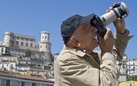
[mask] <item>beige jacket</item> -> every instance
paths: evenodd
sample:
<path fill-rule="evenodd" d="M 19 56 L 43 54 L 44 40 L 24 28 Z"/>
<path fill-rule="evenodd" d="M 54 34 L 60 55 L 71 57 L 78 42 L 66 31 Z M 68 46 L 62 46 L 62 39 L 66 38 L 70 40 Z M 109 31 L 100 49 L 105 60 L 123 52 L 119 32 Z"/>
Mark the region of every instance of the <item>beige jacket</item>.
<path fill-rule="evenodd" d="M 99 58 L 98 60 L 98 56 L 96 53 L 93 55 L 92 56 L 85 53 L 79 50 L 74 49 L 69 47 L 64 47 L 64 48 L 61 52 L 57 58 L 55 58 L 54 65 L 55 84 L 55 86 L 118 86 L 118 78 L 119 68 L 117 64 L 116 63 L 116 58 L 118 58 L 118 60 L 121 60 L 122 57 L 126 48 L 128 41 L 131 37 L 132 36 L 128 36 L 128 30 L 124 35 L 117 33 L 115 36 L 116 40 L 117 38 L 116 43 L 113 49 L 114 49 L 112 53 L 105 53 L 101 59 L 102 63 L 101 64 Z"/>

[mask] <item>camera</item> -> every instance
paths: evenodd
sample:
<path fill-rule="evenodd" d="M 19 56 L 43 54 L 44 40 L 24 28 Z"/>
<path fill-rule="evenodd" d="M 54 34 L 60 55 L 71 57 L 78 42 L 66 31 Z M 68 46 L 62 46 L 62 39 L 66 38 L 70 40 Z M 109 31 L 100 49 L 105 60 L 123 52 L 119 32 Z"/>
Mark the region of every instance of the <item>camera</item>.
<path fill-rule="evenodd" d="M 106 32 L 106 25 L 107 25 L 113 22 L 118 18 L 124 18 L 128 16 L 129 14 L 128 8 L 127 7 L 125 3 L 123 2 L 118 2 L 120 3 L 116 3 L 113 7 L 113 10 L 111 10 L 108 12 L 99 17 L 100 16 L 94 15 L 94 17 L 90 20 L 90 24 L 98 29 L 98 33 L 100 36 L 104 36 Z"/>

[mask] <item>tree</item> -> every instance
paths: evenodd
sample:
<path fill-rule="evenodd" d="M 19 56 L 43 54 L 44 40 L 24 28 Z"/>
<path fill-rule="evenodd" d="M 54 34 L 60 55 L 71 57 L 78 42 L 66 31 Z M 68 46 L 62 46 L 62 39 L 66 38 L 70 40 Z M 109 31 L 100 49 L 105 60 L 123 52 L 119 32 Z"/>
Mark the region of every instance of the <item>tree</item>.
<path fill-rule="evenodd" d="M 26 51 L 26 56 L 30 57 L 31 56 L 31 52 L 28 48 Z"/>
<path fill-rule="evenodd" d="M 133 75 L 135 76 L 130 76 L 128 77 L 128 81 L 134 80 L 132 81 L 137 81 L 137 75 Z"/>

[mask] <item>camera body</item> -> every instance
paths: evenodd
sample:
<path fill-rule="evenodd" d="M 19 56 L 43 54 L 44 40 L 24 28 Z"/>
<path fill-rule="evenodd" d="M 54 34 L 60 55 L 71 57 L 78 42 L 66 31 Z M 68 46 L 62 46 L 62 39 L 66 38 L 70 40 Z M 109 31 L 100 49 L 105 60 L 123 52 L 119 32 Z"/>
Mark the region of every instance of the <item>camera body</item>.
<path fill-rule="evenodd" d="M 116 3 L 113 7 L 113 10 L 111 10 L 108 12 L 99 17 L 100 16 L 95 15 L 93 18 L 92 20 L 91 18 L 90 24 L 98 29 L 98 33 L 100 36 L 104 36 L 106 32 L 106 25 L 107 25 L 113 22 L 118 18 L 124 18 L 128 16 L 129 14 L 128 8 L 127 7 L 125 3 L 123 2 L 118 2 L 120 3 Z"/>

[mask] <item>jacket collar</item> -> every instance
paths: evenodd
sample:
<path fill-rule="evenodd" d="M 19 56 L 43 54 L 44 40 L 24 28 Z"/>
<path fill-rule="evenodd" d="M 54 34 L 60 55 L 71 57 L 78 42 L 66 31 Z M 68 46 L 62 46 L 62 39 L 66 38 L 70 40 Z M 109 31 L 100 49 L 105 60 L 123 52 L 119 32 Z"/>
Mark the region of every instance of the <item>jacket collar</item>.
<path fill-rule="evenodd" d="M 96 56 L 95 57 L 95 58 L 89 54 L 86 53 L 78 49 L 73 48 L 66 46 L 64 46 L 63 51 L 64 52 L 69 52 L 74 54 L 82 58 L 83 56 L 83 60 L 84 59 L 87 59 L 85 58 L 84 57 L 87 56 L 90 58 L 90 62 L 88 62 L 92 64 L 92 66 L 93 66 L 99 69 L 100 69 L 100 62 L 101 61 L 95 60 L 99 58 Z"/>
<path fill-rule="evenodd" d="M 67 45 L 67 48 L 65 44 L 63 50 L 65 50 L 65 52 L 70 52 L 81 57 L 83 57 L 87 54 L 82 51 L 78 49 L 72 48 L 68 46 Z"/>

